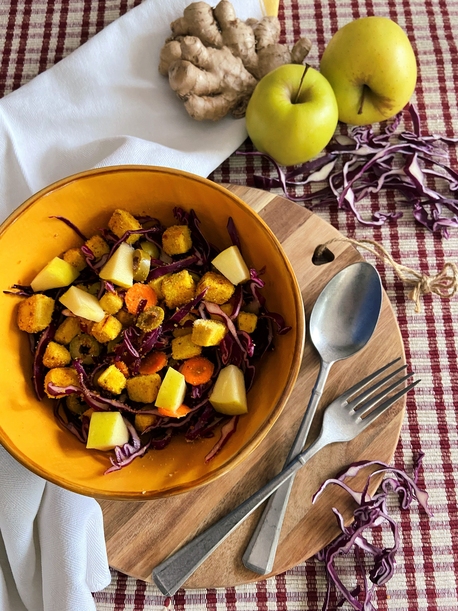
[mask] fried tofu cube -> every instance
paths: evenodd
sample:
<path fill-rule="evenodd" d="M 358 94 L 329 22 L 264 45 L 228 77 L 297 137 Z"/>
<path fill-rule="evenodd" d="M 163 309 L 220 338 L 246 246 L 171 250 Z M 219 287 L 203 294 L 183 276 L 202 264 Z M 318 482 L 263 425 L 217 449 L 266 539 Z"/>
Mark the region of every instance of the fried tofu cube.
<path fill-rule="evenodd" d="M 190 334 L 192 333 L 192 325 L 196 318 L 197 317 L 189 312 L 178 324 L 178 325 L 173 331 L 173 336 L 178 337 Z"/>
<path fill-rule="evenodd" d="M 75 247 L 69 249 L 63 253 L 62 257 L 64 261 L 65 261 L 74 267 L 79 272 L 86 268 L 87 266 L 86 260 L 80 248 Z"/>
<path fill-rule="evenodd" d="M 161 384 L 161 377 L 156 373 L 151 374 L 141 374 L 128 379 L 127 382 L 127 390 L 130 400 L 141 403 L 151 403 L 155 401 Z"/>
<path fill-rule="evenodd" d="M 190 334 L 175 338 L 171 341 L 172 353 L 172 358 L 178 361 L 190 358 L 201 354 L 202 348 L 193 342 L 191 334 Z"/>
<path fill-rule="evenodd" d="M 96 234 L 87 240 L 85 244 L 90 250 L 94 256 L 95 259 L 100 259 L 104 255 L 110 253 L 110 248 L 108 244 L 102 236 Z"/>
<path fill-rule="evenodd" d="M 172 275 L 169 273 L 152 280 L 147 284 L 155 291 L 155 292 L 159 301 L 164 299 L 164 295 L 162 291 L 162 284 L 164 279 L 169 277 Z"/>
<path fill-rule="evenodd" d="M 141 434 L 149 427 L 155 424 L 158 418 L 155 414 L 144 414 L 140 412 L 135 415 L 134 422 L 134 426 L 137 431 Z"/>
<path fill-rule="evenodd" d="M 205 320 L 203 319 L 197 319 L 193 325 L 191 338 L 194 343 L 199 346 L 211 346 L 218 345 L 222 340 L 226 334 L 227 328 L 225 324 L 219 321 L 210 319 Z"/>
<path fill-rule="evenodd" d="M 124 309 L 122 309 L 117 312 L 115 316 L 121 323 L 122 327 L 128 327 L 134 324 L 135 318 L 135 316 Z"/>
<path fill-rule="evenodd" d="M 109 314 L 115 314 L 119 312 L 123 305 L 123 300 L 118 294 L 107 291 L 102 296 L 99 301 L 100 305 L 103 309 L 103 310 Z"/>
<path fill-rule="evenodd" d="M 127 211 L 122 209 L 116 209 L 113 213 L 108 223 L 108 226 L 115 235 L 120 238 L 124 235 L 126 231 L 130 231 L 139 229 L 143 229 L 141 225 L 133 215 Z M 135 243 L 141 236 L 141 234 L 131 234 L 126 241 L 129 245 Z"/>
<path fill-rule="evenodd" d="M 200 294 L 205 289 L 207 288 L 204 299 L 207 301 L 215 303 L 220 305 L 226 303 L 232 296 L 235 290 L 235 286 L 226 278 L 221 274 L 211 271 L 204 274 L 197 285 L 196 294 Z"/>
<path fill-rule="evenodd" d="M 73 316 L 69 316 L 60 324 L 55 333 L 54 340 L 60 344 L 66 345 L 70 343 L 74 337 L 81 332 L 81 327 L 79 318 Z"/>
<path fill-rule="evenodd" d="M 19 303 L 17 315 L 17 322 L 19 329 L 28 333 L 36 333 L 42 331 L 50 324 L 55 304 L 54 299 L 42 294 L 34 294 Z"/>
<path fill-rule="evenodd" d="M 111 315 L 108 315 L 99 322 L 94 323 L 91 328 L 90 333 L 98 342 L 102 343 L 106 343 L 116 338 L 120 333 L 122 329 L 122 323 L 118 319 Z"/>
<path fill-rule="evenodd" d="M 164 251 L 169 255 L 183 254 L 189 251 L 192 246 L 192 241 L 190 229 L 187 225 L 174 225 L 167 228 L 164 232 L 162 238 L 162 246 Z"/>
<path fill-rule="evenodd" d="M 179 307 L 187 303 L 193 299 L 195 295 L 195 283 L 190 273 L 186 270 L 182 270 L 163 279 L 161 288 L 167 307 L 172 308 Z"/>
<path fill-rule="evenodd" d="M 258 318 L 255 313 L 245 312 L 241 311 L 237 317 L 237 326 L 239 330 L 244 331 L 249 334 L 253 333 L 256 328 Z"/>
<path fill-rule="evenodd" d="M 71 367 L 57 367 L 49 370 L 46 375 L 44 381 L 44 390 L 48 397 L 53 398 L 61 398 L 67 396 L 64 394 L 54 395 L 48 394 L 48 384 L 52 384 L 59 387 L 76 386 L 80 386 L 77 371 Z"/>
<path fill-rule="evenodd" d="M 119 395 L 123 391 L 126 386 L 126 379 L 122 372 L 114 365 L 111 365 L 101 373 L 97 380 L 98 385 L 112 394 Z"/>
<path fill-rule="evenodd" d="M 43 365 L 48 368 L 64 367 L 70 364 L 71 360 L 71 356 L 69 350 L 64 346 L 60 344 L 53 341 L 50 341 L 46 347 L 45 352 L 43 356 Z"/>

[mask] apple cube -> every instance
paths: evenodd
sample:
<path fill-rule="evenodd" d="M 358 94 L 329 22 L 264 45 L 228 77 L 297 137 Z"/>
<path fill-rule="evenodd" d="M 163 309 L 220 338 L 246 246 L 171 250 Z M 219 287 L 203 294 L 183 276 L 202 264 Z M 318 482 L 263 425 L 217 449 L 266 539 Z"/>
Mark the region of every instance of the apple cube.
<path fill-rule="evenodd" d="M 71 286 L 58 300 L 76 316 L 81 317 L 94 322 L 99 322 L 104 318 L 105 313 L 98 300 L 95 296 L 75 286 Z"/>
<path fill-rule="evenodd" d="M 121 446 L 129 441 L 129 432 L 127 427 L 120 412 L 99 412 L 95 411 L 91 414 L 86 449 L 95 449 L 103 451 L 108 451 L 113 449 L 117 446 Z"/>
<path fill-rule="evenodd" d="M 134 248 L 125 242 L 122 242 L 101 270 L 99 274 L 100 278 L 111 282 L 123 288 L 130 288 L 133 284 L 133 260 Z"/>
<path fill-rule="evenodd" d="M 175 412 L 183 403 L 186 391 L 186 384 L 184 376 L 179 372 L 171 367 L 169 367 L 160 386 L 155 403 L 156 407 L 165 409 L 169 411 Z"/>
<path fill-rule="evenodd" d="M 247 413 L 248 409 L 244 376 L 242 370 L 234 365 L 229 365 L 220 371 L 209 400 L 216 411 L 228 415 L 237 415 Z"/>
<path fill-rule="evenodd" d="M 212 261 L 213 266 L 233 284 L 236 285 L 246 281 L 250 279 L 250 271 L 243 258 L 238 247 L 234 245 L 224 250 L 215 257 Z"/>
<path fill-rule="evenodd" d="M 79 275 L 79 271 L 69 263 L 58 257 L 54 257 L 36 276 L 31 283 L 31 287 L 34 292 L 45 291 L 49 289 L 58 288 L 70 285 Z"/>

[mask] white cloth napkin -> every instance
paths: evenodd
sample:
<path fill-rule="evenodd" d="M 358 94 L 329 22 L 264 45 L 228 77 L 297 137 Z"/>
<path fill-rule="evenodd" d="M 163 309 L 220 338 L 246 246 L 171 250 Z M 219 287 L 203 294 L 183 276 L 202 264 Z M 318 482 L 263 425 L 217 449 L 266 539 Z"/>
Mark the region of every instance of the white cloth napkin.
<path fill-rule="evenodd" d="M 94 167 L 124 164 L 142 164 L 174 167 L 206 176 L 236 149 L 246 137 L 244 121 L 227 118 L 215 123 L 198 123 L 189 118 L 183 107 L 157 69 L 160 49 L 170 30 L 170 22 L 181 15 L 189 0 L 147 0 L 113 23 L 55 66 L 0 101 L 0 221 L 33 193 L 60 178 Z M 43 480 L 25 469 L 0 448 L 0 611 L 93 611 L 95 607 L 91 593 L 107 586 L 110 581 L 103 531 L 102 513 L 96 501 L 67 491 Z M 262 16 L 261 0 L 232 0 L 238 16 L 243 19 Z"/>

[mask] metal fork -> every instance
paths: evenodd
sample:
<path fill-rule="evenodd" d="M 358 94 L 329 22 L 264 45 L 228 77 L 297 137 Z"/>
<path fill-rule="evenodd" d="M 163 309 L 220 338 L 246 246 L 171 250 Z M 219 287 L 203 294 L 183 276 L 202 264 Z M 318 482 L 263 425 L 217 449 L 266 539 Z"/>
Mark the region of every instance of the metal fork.
<path fill-rule="evenodd" d="M 227 537 L 263 502 L 285 481 L 290 477 L 321 449 L 329 444 L 350 441 L 361 433 L 400 398 L 413 388 L 421 380 L 416 380 L 390 396 L 393 391 L 413 374 L 409 372 L 386 387 L 387 382 L 393 379 L 398 373 L 407 367 L 404 365 L 376 382 L 369 388 L 350 401 L 351 397 L 364 389 L 369 384 L 400 359 L 396 359 L 367 377 L 349 389 L 331 403 L 324 412 L 322 427 L 319 436 L 307 449 L 303 451 L 278 474 L 264 486 L 232 511 L 166 559 L 153 570 L 152 577 L 157 586 L 164 595 L 173 595 L 181 586 Z M 371 396 L 379 389 L 383 389 L 378 394 Z"/>

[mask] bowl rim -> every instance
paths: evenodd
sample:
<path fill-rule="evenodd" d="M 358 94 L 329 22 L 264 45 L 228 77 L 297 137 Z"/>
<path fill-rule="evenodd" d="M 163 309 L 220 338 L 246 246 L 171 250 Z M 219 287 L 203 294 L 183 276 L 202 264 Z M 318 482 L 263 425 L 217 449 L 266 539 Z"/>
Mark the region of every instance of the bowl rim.
<path fill-rule="evenodd" d="M 293 268 L 280 242 L 268 225 L 255 210 L 234 193 L 214 181 L 186 171 L 161 166 L 131 164 L 127 165 L 105 166 L 75 173 L 51 183 L 33 194 L 8 215 L 0 225 L 0 238 L 8 228 L 13 223 L 40 199 L 50 193 L 90 176 L 126 172 L 140 172 L 168 174 L 173 177 L 182 177 L 195 181 L 229 197 L 241 208 L 255 219 L 262 227 L 279 253 L 292 281 L 295 311 L 296 340 L 293 353 L 293 358 L 286 383 L 271 414 L 256 432 L 256 437 L 251 439 L 231 458 L 215 470 L 199 477 L 186 484 L 181 484 L 159 492 L 154 490 L 129 492 L 101 491 L 91 486 L 77 483 L 54 474 L 33 462 L 18 448 L 4 436 L 2 427 L 0 425 L 0 444 L 19 462 L 29 470 L 49 482 L 77 493 L 98 499 L 113 500 L 142 501 L 169 497 L 199 488 L 212 482 L 235 468 L 253 452 L 265 438 L 281 414 L 291 394 L 297 379 L 302 361 L 305 342 L 306 328 L 305 312 L 300 287 Z"/>

